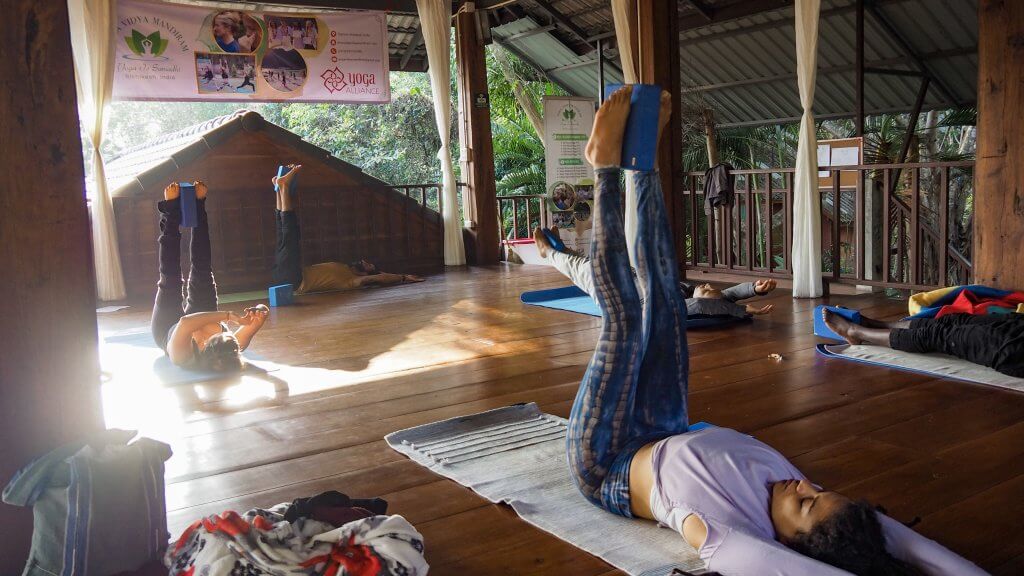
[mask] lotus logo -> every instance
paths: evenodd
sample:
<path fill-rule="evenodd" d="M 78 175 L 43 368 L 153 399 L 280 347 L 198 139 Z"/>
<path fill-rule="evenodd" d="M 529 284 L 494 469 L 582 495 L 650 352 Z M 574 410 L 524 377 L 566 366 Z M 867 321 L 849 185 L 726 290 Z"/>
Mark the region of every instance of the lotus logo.
<path fill-rule="evenodd" d="M 132 28 L 131 36 L 124 37 L 126 44 L 133 53 L 141 57 L 159 57 L 167 48 L 169 40 L 161 38 L 159 31 L 154 32 L 147 36 Z"/>
<path fill-rule="evenodd" d="M 578 124 L 579 120 L 578 119 L 579 114 L 576 108 L 571 103 L 562 108 L 559 115 L 561 124 L 564 128 L 574 129 Z"/>

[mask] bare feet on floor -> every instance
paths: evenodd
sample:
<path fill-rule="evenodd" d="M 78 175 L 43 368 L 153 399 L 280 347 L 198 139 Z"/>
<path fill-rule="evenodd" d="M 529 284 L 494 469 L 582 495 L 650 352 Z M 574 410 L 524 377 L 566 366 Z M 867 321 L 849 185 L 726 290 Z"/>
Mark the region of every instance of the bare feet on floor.
<path fill-rule="evenodd" d="M 596 114 L 592 133 L 586 148 L 585 155 L 587 160 L 594 168 L 617 167 L 621 162 L 621 153 L 623 134 L 630 108 L 631 86 L 626 86 L 619 89 L 606 99 Z"/>
<path fill-rule="evenodd" d="M 842 337 L 851 345 L 861 344 L 864 341 L 860 338 L 859 331 L 860 327 L 856 324 L 839 315 L 832 312 L 827 309 L 823 309 L 822 312 L 824 322 L 829 328 Z"/>

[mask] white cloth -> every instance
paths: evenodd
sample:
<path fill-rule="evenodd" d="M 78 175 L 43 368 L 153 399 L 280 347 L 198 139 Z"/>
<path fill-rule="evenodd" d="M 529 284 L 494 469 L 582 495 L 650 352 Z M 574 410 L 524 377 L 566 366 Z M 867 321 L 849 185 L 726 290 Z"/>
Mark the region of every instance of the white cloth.
<path fill-rule="evenodd" d="M 458 198 L 450 148 L 451 111 L 450 106 L 450 44 L 452 12 L 450 2 L 446 0 L 416 0 L 416 4 L 429 63 L 429 71 L 436 123 L 441 142 L 438 157 L 441 163 L 443 186 L 442 214 L 444 225 L 444 255 L 445 265 L 452 266 L 462 265 L 466 263 Z"/>
<path fill-rule="evenodd" d="M 104 129 L 105 109 L 112 96 L 115 6 L 113 0 L 68 0 L 68 7 L 80 120 L 93 148 L 92 158 L 95 183 L 91 209 L 93 254 L 98 298 L 103 301 L 124 299 L 126 294 L 119 252 L 111 197 L 107 185 L 103 160 L 100 151 Z"/>
<path fill-rule="evenodd" d="M 635 17 L 635 0 L 611 0 L 611 6 L 618 50 L 625 84 L 634 84 L 639 82 L 639 71 L 638 64 L 634 59 L 634 54 L 631 48 L 632 43 L 636 40 L 631 37 L 630 20 Z M 632 178 L 625 178 L 625 184 L 624 229 L 626 237 L 627 249 L 631 262 L 635 263 L 635 240 L 638 221 L 638 203 L 636 191 Z"/>
<path fill-rule="evenodd" d="M 801 121 L 793 187 L 794 204 L 792 250 L 791 256 L 793 268 L 793 296 L 814 298 L 822 296 L 820 221 L 820 198 L 817 177 L 817 147 L 813 106 L 816 77 L 816 58 L 820 0 L 796 0 L 794 12 L 795 16 L 796 47 L 798 82 L 803 113 Z"/>

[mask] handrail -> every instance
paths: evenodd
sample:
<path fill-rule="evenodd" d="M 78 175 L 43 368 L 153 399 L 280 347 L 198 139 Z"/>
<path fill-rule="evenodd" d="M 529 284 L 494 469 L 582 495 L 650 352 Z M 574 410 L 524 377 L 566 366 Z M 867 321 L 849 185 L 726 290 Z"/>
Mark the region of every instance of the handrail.
<path fill-rule="evenodd" d="M 827 270 L 822 275 L 832 282 L 873 285 L 907 289 L 929 289 L 954 281 L 968 281 L 972 273 L 972 262 L 955 238 L 970 240 L 969 223 L 950 213 L 950 202 L 955 194 L 974 194 L 973 186 L 958 173 L 955 178 L 950 172 L 961 168 L 968 179 L 973 178 L 974 161 L 947 161 L 894 164 L 863 164 L 821 167 L 818 171 L 830 173 L 831 185 L 819 187 L 819 194 L 830 200 L 831 210 L 822 202 L 823 235 L 823 248 L 832 252 L 823 262 Z M 689 268 L 726 271 L 730 273 L 787 277 L 791 275 L 792 199 L 794 168 L 735 169 L 730 173 L 739 179 L 735 201 L 730 208 L 716 208 L 714 218 L 705 216 L 700 183 L 705 172 L 687 171 L 679 173 L 684 189 L 679 192 L 683 206 L 677 212 L 683 218 L 680 260 Z M 873 238 L 884 238 L 881 258 L 874 258 L 866 249 Z M 902 172 L 899 189 L 889 185 Z M 965 207 L 960 197 L 953 204 L 958 209 Z M 850 172 L 857 172 L 859 176 L 847 182 Z M 922 182 L 929 182 L 929 188 L 922 190 Z M 876 273 L 880 263 L 881 279 Z M 883 194 L 880 202 L 874 194 Z"/>

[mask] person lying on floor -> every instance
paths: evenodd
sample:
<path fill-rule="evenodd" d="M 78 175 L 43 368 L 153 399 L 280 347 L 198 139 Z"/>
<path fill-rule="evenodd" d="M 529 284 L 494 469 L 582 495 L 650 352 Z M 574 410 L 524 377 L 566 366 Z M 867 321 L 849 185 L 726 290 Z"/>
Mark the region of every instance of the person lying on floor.
<path fill-rule="evenodd" d="M 767 314 L 774 308 L 771 304 L 760 306 L 736 304 L 742 300 L 768 294 L 778 286 L 774 279 L 764 279 L 753 282 L 741 283 L 723 290 L 718 290 L 708 283 L 696 285 L 680 281 L 678 288 L 685 300 L 688 317 L 730 316 L 744 318 L 750 315 L 760 315 Z M 589 258 L 556 248 L 539 226 L 534 230 L 533 237 L 539 253 L 541 257 L 550 259 L 554 267 L 570 280 L 579 288 L 595 299 L 594 281 Z M 556 228 L 550 231 L 557 238 L 559 233 Z"/>
<path fill-rule="evenodd" d="M 157 203 L 160 215 L 158 243 L 159 277 L 151 322 L 151 329 L 154 340 L 174 364 L 185 368 L 225 372 L 240 370 L 243 364 L 239 353 L 247 348 L 267 319 L 270 310 L 264 305 L 246 308 L 241 316 L 229 311 L 218 311 L 217 289 L 211 265 L 211 248 L 207 214 L 205 209 L 208 191 L 204 183 L 195 181 L 197 226 L 192 229 L 190 244 L 191 265 L 187 285 L 187 297 L 183 304 L 183 282 L 180 265 L 181 225 L 180 185 L 175 182 L 165 188 L 163 201 Z M 234 332 L 227 327 L 226 322 L 233 322 L 239 326 Z"/>
<path fill-rule="evenodd" d="M 751 437 L 727 428 L 711 427 L 688 433 L 688 354 L 686 332 L 686 305 L 678 287 L 678 267 L 658 175 L 654 172 L 631 172 L 638 196 L 638 223 L 635 248 L 636 281 L 631 270 L 624 232 L 618 169 L 624 126 L 629 112 L 630 90 L 627 86 L 608 98 L 597 113 L 585 156 L 596 169 L 594 227 L 591 252 L 595 297 L 604 315 L 600 335 L 571 409 L 567 427 L 567 454 L 572 478 L 589 502 L 614 514 L 654 520 L 676 531 L 697 550 L 709 569 L 727 575 L 829 576 L 850 573 L 861 575 L 977 575 L 985 573 L 970 562 L 869 506 L 813 484 L 778 451 Z M 668 93 L 663 93 L 659 133 L 667 122 L 671 107 Z"/>
<path fill-rule="evenodd" d="M 946 354 L 994 369 L 1009 376 L 1024 378 L 1024 315 L 1015 313 L 976 315 L 963 313 L 947 314 L 937 318 L 917 318 L 892 322 L 887 322 L 861 317 L 861 324 L 854 323 L 824 308 L 823 319 L 829 327 L 851 344 L 876 345 L 913 353 L 925 353 L 936 352 Z"/>
<path fill-rule="evenodd" d="M 410 274 L 393 274 L 380 271 L 375 265 L 365 260 L 352 263 L 328 262 L 302 267 L 299 221 L 294 208 L 294 181 L 302 165 L 288 165 L 289 173 L 271 179 L 277 190 L 275 215 L 277 224 L 277 239 L 273 277 L 275 284 L 291 284 L 297 293 L 306 293 L 356 289 L 369 286 L 378 286 L 417 282 L 423 282 L 423 278 Z"/>

